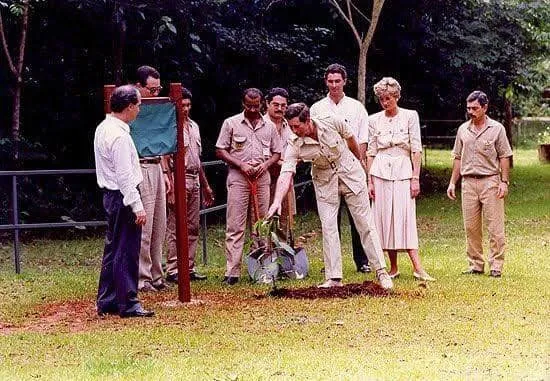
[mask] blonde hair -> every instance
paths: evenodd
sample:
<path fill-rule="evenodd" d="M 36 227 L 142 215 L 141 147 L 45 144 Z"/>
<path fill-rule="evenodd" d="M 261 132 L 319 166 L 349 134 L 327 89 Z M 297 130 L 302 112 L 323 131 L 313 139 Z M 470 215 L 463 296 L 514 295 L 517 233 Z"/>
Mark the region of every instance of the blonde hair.
<path fill-rule="evenodd" d="M 400 98 L 401 87 L 398 81 L 392 77 L 384 77 L 378 82 L 373 87 L 375 95 L 379 97 L 384 93 L 388 93 L 396 98 Z"/>

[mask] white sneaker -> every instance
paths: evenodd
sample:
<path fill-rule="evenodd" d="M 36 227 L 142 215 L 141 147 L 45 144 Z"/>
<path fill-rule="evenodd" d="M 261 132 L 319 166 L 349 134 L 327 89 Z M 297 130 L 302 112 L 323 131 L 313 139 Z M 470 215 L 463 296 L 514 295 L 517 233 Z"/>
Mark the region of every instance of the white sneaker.
<path fill-rule="evenodd" d="M 386 290 L 389 290 L 393 288 L 393 282 L 390 276 L 385 269 L 382 269 L 377 271 L 377 277 L 381 287 Z"/>
<path fill-rule="evenodd" d="M 323 283 L 317 286 L 319 288 L 325 288 L 342 287 L 343 285 L 343 283 L 341 281 L 329 279 Z"/>

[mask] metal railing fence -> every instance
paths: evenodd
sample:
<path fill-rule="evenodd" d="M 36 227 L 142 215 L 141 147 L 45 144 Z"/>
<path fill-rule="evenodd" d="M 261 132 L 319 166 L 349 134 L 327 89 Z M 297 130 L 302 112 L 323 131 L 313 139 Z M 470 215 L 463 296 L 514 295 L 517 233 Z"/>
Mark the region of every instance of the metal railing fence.
<path fill-rule="evenodd" d="M 61 169 L 59 170 L 30 170 L 8 171 L 0 171 L 0 178 L 5 177 L 11 177 L 11 212 L 12 224 L 0 224 L 0 231 L 10 230 L 14 232 L 13 239 L 13 257 L 16 274 L 21 274 L 21 268 L 20 231 L 28 229 L 55 228 L 94 227 L 107 226 L 107 221 L 80 221 L 58 222 L 34 223 L 20 223 L 19 208 L 18 185 L 17 178 L 28 176 L 49 176 L 72 175 L 86 175 L 95 174 L 95 169 Z M 200 210 L 202 246 L 202 262 L 207 265 L 207 229 L 206 216 L 211 213 L 226 209 L 227 204 L 223 204 Z M 202 167 L 210 167 L 214 166 L 225 165 L 221 160 L 202 162 Z M 312 180 L 308 180 L 294 185 L 295 188 L 301 187 L 310 184 Z"/>

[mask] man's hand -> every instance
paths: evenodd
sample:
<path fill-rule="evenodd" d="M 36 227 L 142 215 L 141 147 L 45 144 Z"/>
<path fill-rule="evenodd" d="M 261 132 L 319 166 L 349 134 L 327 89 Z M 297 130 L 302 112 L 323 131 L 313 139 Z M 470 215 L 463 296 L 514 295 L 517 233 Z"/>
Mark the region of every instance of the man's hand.
<path fill-rule="evenodd" d="M 272 202 L 274 203 L 270 206 L 266 216 L 266 219 L 268 219 L 272 218 L 275 214 L 280 215 L 281 211 L 281 202 Z"/>
<path fill-rule="evenodd" d="M 258 178 L 262 176 L 267 170 L 268 168 L 266 162 L 264 162 L 255 167 L 255 177 Z"/>
<path fill-rule="evenodd" d="M 498 188 L 497 197 L 500 199 L 504 198 L 508 193 L 508 186 L 506 183 L 502 182 L 501 181 Z"/>
<path fill-rule="evenodd" d="M 144 210 L 140 210 L 142 211 L 135 212 L 136 218 L 135 223 L 140 226 L 142 226 L 146 224 L 146 214 Z"/>
<path fill-rule="evenodd" d="M 451 184 L 453 183 L 449 184 L 447 191 L 447 196 L 452 200 L 456 200 L 456 196 L 455 189 L 456 188 L 455 184 Z"/>
<path fill-rule="evenodd" d="M 240 167 L 241 172 L 247 177 L 249 178 L 253 178 L 254 177 L 256 172 L 256 168 L 248 164 L 244 163 L 242 163 Z"/>
<path fill-rule="evenodd" d="M 413 178 L 410 182 L 410 194 L 413 199 L 417 197 L 420 193 L 420 186 L 419 179 Z"/>
<path fill-rule="evenodd" d="M 171 182 L 170 177 L 168 173 L 164 173 L 163 176 L 164 181 L 166 190 L 166 194 L 167 193 L 171 192 L 173 187 Z"/>
<path fill-rule="evenodd" d="M 204 207 L 209 207 L 213 205 L 214 203 L 214 194 L 211 188 L 209 187 L 205 187 L 207 188 L 202 188 L 203 198 L 203 199 L 202 203 Z"/>

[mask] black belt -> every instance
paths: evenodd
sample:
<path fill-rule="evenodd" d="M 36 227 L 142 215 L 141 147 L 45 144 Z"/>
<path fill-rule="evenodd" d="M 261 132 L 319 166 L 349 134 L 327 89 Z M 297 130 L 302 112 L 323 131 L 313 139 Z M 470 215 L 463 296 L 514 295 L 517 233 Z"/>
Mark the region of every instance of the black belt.
<path fill-rule="evenodd" d="M 161 160 L 161 158 L 142 158 L 138 161 L 142 164 L 159 164 Z"/>
<path fill-rule="evenodd" d="M 186 169 L 186 174 L 191 175 L 197 175 L 199 174 L 199 170 L 197 169 Z"/>
<path fill-rule="evenodd" d="M 462 177 L 466 178 L 481 179 L 497 175 L 495 174 L 491 174 L 487 175 L 465 175 Z"/>

